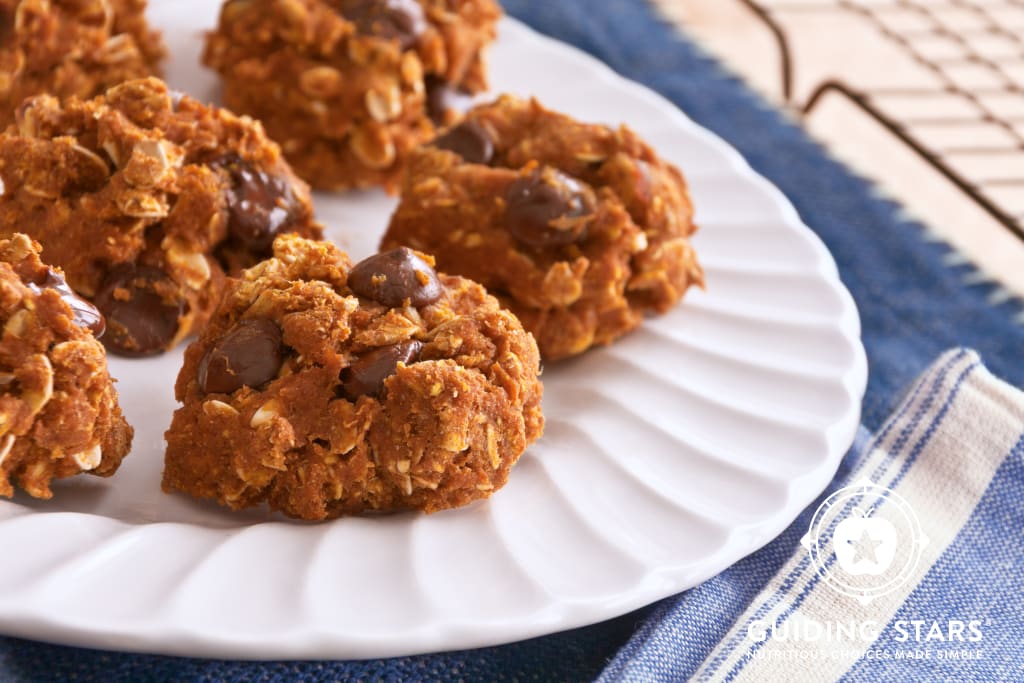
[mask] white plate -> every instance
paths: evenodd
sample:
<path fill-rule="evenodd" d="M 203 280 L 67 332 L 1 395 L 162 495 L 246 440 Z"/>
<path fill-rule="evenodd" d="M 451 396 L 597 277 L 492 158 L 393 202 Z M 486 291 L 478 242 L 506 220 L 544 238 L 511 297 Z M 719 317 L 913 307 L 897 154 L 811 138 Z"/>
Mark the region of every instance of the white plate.
<path fill-rule="evenodd" d="M 70 644 L 186 655 L 244 658 L 352 658 L 390 656 L 503 643 L 608 619 L 688 588 L 714 575 L 779 534 L 828 482 L 854 435 L 867 373 L 857 313 L 830 256 L 780 193 L 752 171 L 737 153 L 648 90 L 622 79 L 588 56 L 506 19 L 492 60 L 494 90 L 536 95 L 549 105 L 588 120 L 630 124 L 689 175 L 702 230 L 696 243 L 707 271 L 707 292 L 691 292 L 684 305 L 609 348 L 545 370 L 547 433 L 519 462 L 507 487 L 488 502 L 433 516 L 402 515 L 304 526 L 257 511 L 238 514 L 159 492 L 164 432 L 175 406 L 172 391 L 181 351 L 150 361 L 112 360 L 127 418 L 136 428 L 134 452 L 110 481 L 82 476 L 61 484 L 50 503 L 20 498 L 0 504 L 0 632 Z M 201 29 L 213 26 L 217 2 L 153 2 L 152 19 L 165 30 L 176 58 L 168 71 L 171 84 L 205 99 L 216 96 L 216 80 L 197 66 Z M 378 192 L 316 199 L 331 236 L 359 258 L 373 251 L 393 203 Z"/>

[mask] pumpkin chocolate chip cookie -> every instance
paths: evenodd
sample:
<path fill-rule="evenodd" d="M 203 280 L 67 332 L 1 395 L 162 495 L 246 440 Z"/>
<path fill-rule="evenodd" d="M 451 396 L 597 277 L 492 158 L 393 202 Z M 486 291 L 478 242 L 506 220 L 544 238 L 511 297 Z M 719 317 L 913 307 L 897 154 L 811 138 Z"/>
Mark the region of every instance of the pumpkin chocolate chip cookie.
<path fill-rule="evenodd" d="M 144 16 L 146 0 L 0 0 L 0 131 L 14 121 L 16 108 L 28 97 L 44 94 L 90 98 L 124 81 L 158 74 L 160 60 L 164 57 L 165 49 L 159 33 L 150 29 Z"/>
<path fill-rule="evenodd" d="M 223 300 L 200 338 L 188 350 L 175 389 L 181 405 L 168 432 L 163 487 L 166 492 L 179 491 L 239 509 L 263 503 L 296 518 L 319 520 L 368 511 L 412 509 L 435 512 L 487 497 L 506 483 L 512 465 L 543 430 L 538 347 L 516 318 L 473 281 L 437 273 L 428 258 L 405 248 L 382 253 L 351 266 L 345 254 L 332 245 L 284 235 L 274 242 L 274 257 L 250 269 L 228 285 Z"/>
<path fill-rule="evenodd" d="M 204 62 L 223 76 L 227 106 L 261 120 L 300 175 L 317 188 L 340 189 L 377 185 L 396 190 L 406 158 L 417 145 L 433 136 L 435 122 L 449 122 L 460 93 L 474 93 L 486 89 L 486 71 L 482 53 L 495 37 L 495 25 L 502 12 L 496 0 L 275 0 L 271 2 L 229 0 L 223 5 L 217 30 L 208 36 Z"/>
<path fill-rule="evenodd" d="M 274 237 L 284 231 L 318 237 L 321 228 L 313 220 L 308 187 L 296 177 L 257 123 L 172 92 L 157 78 L 126 82 L 91 100 L 70 99 L 64 102 L 46 94 L 26 101 L 18 110 L 16 125 L 0 136 L 0 175 L 5 189 L 0 199 L 0 237 L 23 231 L 44 245 L 48 260 L 63 268 L 73 289 L 95 303 L 108 319 L 105 342 L 112 351 L 142 357 L 164 351 L 204 324 L 218 298 L 226 273 L 236 272 L 267 256 Z"/>
<path fill-rule="evenodd" d="M 580 353 L 593 346 L 609 343 L 640 325 L 646 312 L 663 313 L 675 305 L 691 285 L 701 285 L 704 279 L 689 238 L 695 230 L 691 203 L 682 173 L 661 158 L 630 129 L 585 124 L 548 110 L 538 103 L 508 96 L 478 108 L 412 157 L 399 204 L 381 245 L 384 250 L 404 245 L 436 256 L 439 269 L 478 281 L 510 308 L 536 338 L 543 356 L 551 361 Z"/>
<path fill-rule="evenodd" d="M 40 246 L 22 233 L 0 242 L 0 432 L 0 496 L 12 497 L 15 484 L 35 498 L 51 498 L 51 481 L 87 472 L 99 476 L 112 476 L 129 450 L 133 432 L 122 416 L 102 345 L 95 339 L 104 332 L 104 318 L 95 307 L 72 292 L 59 269 L 48 267 L 39 260 Z"/>

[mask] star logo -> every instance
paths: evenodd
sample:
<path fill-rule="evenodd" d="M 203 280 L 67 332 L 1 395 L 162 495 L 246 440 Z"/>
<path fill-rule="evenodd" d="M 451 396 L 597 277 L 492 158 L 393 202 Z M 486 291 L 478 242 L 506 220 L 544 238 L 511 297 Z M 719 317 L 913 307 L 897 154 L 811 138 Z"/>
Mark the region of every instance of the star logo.
<path fill-rule="evenodd" d="M 876 549 L 885 542 L 881 540 L 876 540 L 871 537 L 868 530 L 864 529 L 860 537 L 856 539 L 848 539 L 847 543 L 853 546 L 855 553 L 853 560 L 854 565 L 862 560 L 866 560 L 877 565 Z"/>
<path fill-rule="evenodd" d="M 922 550 L 928 541 L 914 512 L 906 500 L 893 491 L 865 479 L 835 492 L 824 501 L 815 513 L 808 532 L 801 540 L 827 585 L 866 604 L 877 597 L 887 594 L 912 577 L 920 560 Z"/>

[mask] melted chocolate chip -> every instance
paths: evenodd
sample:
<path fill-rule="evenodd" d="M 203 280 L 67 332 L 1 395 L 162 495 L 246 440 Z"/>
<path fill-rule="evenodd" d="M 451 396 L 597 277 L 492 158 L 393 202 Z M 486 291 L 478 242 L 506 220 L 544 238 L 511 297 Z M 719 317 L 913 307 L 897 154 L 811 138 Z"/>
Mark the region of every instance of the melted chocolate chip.
<path fill-rule="evenodd" d="M 471 94 L 454 86 L 447 80 L 435 75 L 428 75 L 424 80 L 426 95 L 427 112 L 433 122 L 440 126 L 447 122 L 447 116 L 448 111 L 464 112 L 472 106 L 473 99 Z"/>
<path fill-rule="evenodd" d="M 505 194 L 507 228 L 517 240 L 534 247 L 560 246 L 580 241 L 586 237 L 588 223 L 595 209 L 595 201 L 592 193 L 575 179 L 550 167 L 542 167 L 527 175 L 522 176 L 510 185 Z"/>
<path fill-rule="evenodd" d="M 460 155 L 467 163 L 489 165 L 494 158 L 494 144 L 488 132 L 476 121 L 468 120 L 453 128 L 432 143 L 435 147 L 453 152 Z"/>
<path fill-rule="evenodd" d="M 340 378 L 342 383 L 341 389 L 345 398 L 355 402 L 362 395 L 377 397 L 381 393 L 385 380 L 396 372 L 398 363 L 410 364 L 416 362 L 422 349 L 422 342 L 410 340 L 390 346 L 376 349 L 359 357 L 353 364 L 343 370 Z"/>
<path fill-rule="evenodd" d="M 348 276 L 348 286 L 357 295 L 393 308 L 406 305 L 407 300 L 413 307 L 422 307 L 433 303 L 440 299 L 443 293 L 443 288 L 433 268 L 413 251 L 405 247 L 396 249 L 369 257 L 354 266 Z"/>
<path fill-rule="evenodd" d="M 283 360 L 281 331 L 276 323 L 268 319 L 252 319 L 239 322 L 212 346 L 200 362 L 197 375 L 200 388 L 204 393 L 217 393 L 230 394 L 244 386 L 257 388 L 275 378 L 280 370 Z"/>
<path fill-rule="evenodd" d="M 453 90 L 448 81 L 435 75 L 427 75 L 424 80 L 427 112 L 432 121 L 439 126 L 444 124 L 446 114 L 449 109 L 449 98 Z"/>
<path fill-rule="evenodd" d="M 126 356 L 148 356 L 164 351 L 177 334 L 180 319 L 185 309 L 185 302 L 178 294 L 178 287 L 161 269 L 149 266 L 130 264 L 121 264 L 109 273 L 95 298 L 96 305 L 107 318 L 107 333 L 103 341 L 113 351 Z"/>
<path fill-rule="evenodd" d="M 180 105 L 182 101 L 187 95 L 182 91 L 171 89 L 168 94 L 170 98 L 173 112 L 178 112 Z"/>
<path fill-rule="evenodd" d="M 42 282 L 28 284 L 29 289 L 40 295 L 43 290 L 50 289 L 56 291 L 72 311 L 74 321 L 76 325 L 91 330 L 96 338 L 101 338 L 106 330 L 106 322 L 103 315 L 93 304 L 77 295 L 68 285 L 63 275 L 49 268 L 46 275 Z"/>
<path fill-rule="evenodd" d="M 363 35 L 370 35 L 388 39 L 397 39 L 402 50 L 412 48 L 419 40 L 427 25 L 422 8 L 416 0 L 342 0 L 340 10 L 342 15 L 354 23 L 358 32 Z"/>
<path fill-rule="evenodd" d="M 297 208 L 292 186 L 287 180 L 258 169 L 250 163 L 236 156 L 230 156 L 215 162 L 228 172 L 232 180 L 232 186 L 228 194 L 229 230 L 231 236 L 246 248 L 258 254 L 268 254 L 275 238 L 290 227 L 296 218 Z"/>

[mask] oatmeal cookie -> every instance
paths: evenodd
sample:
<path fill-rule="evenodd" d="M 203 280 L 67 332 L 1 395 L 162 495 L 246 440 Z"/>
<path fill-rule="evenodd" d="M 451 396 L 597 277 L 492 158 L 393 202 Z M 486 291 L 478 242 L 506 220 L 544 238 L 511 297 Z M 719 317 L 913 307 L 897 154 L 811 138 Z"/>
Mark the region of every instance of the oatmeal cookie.
<path fill-rule="evenodd" d="M 28 97 L 44 94 L 66 97 L 90 98 L 124 81 L 159 74 L 159 63 L 166 53 L 160 34 L 150 29 L 144 16 L 146 0 L 0 0 L 0 131 L 14 121 L 16 108 Z"/>
<path fill-rule="evenodd" d="M 64 268 L 71 286 L 98 306 L 107 318 L 108 330 L 104 340 L 113 351 L 127 355 L 151 355 L 169 348 L 204 324 L 215 304 L 227 272 L 237 272 L 267 256 L 275 235 L 287 231 L 318 237 L 321 228 L 313 220 L 308 187 L 295 176 L 259 124 L 170 91 L 157 78 L 125 82 L 93 100 L 70 99 L 63 103 L 46 94 L 29 100 L 18 110 L 17 124 L 0 137 L 0 174 L 5 188 L 0 200 L 0 237 L 23 230 L 42 243 L 50 261 Z"/>
<path fill-rule="evenodd" d="M 533 339 L 482 287 L 466 279 L 435 273 L 430 259 L 405 248 L 379 254 L 351 267 L 345 254 L 332 245 L 284 235 L 274 242 L 274 257 L 250 269 L 230 284 L 210 324 L 188 351 L 175 388 L 180 407 L 168 432 L 163 487 L 240 509 L 267 501 L 271 508 L 302 519 L 319 520 L 368 511 L 415 509 L 432 512 L 486 498 L 506 483 L 511 466 L 543 430 L 538 350 Z"/>
<path fill-rule="evenodd" d="M 276 0 L 264 2 L 228 0 L 222 8 L 218 30 L 209 34 L 203 62 L 223 75 L 226 106 L 261 120 L 300 175 L 317 188 L 338 189 L 382 185 L 390 191 L 396 190 L 406 158 L 417 145 L 433 136 L 435 121 L 449 121 L 458 92 L 473 93 L 487 89 L 483 51 L 495 37 L 495 25 L 502 12 L 496 0 Z"/>
<path fill-rule="evenodd" d="M 95 307 L 72 292 L 59 269 L 46 266 L 39 260 L 40 245 L 21 233 L 0 242 L 0 471 L 0 496 L 13 497 L 15 484 L 35 498 L 51 498 L 50 482 L 84 472 L 105 477 L 113 474 L 129 451 L 133 432 L 121 413 L 113 383 L 108 373 L 104 348 L 95 338 L 103 334 L 104 318 Z"/>
<path fill-rule="evenodd" d="M 585 124 L 543 108 L 539 103 L 506 96 L 470 111 L 462 123 L 448 130 L 412 158 L 400 202 L 381 244 L 384 250 L 404 245 L 434 255 L 440 269 L 478 281 L 510 308 L 537 339 L 543 357 L 554 361 L 610 342 L 640 325 L 646 312 L 665 312 L 677 303 L 691 285 L 703 285 L 703 275 L 688 237 L 695 231 L 691 201 L 681 172 L 663 160 L 629 128 Z"/>

